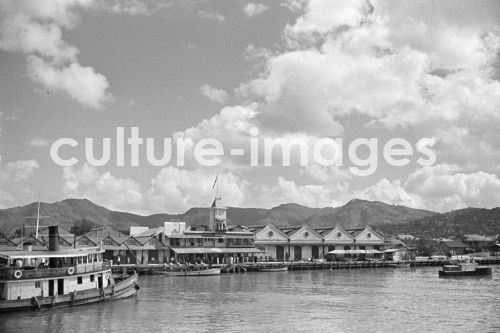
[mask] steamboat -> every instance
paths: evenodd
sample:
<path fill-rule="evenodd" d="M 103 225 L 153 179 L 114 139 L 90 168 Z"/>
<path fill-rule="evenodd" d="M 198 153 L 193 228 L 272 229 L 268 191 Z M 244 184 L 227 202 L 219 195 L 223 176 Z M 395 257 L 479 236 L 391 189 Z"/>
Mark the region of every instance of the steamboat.
<path fill-rule="evenodd" d="M 8 251 L 0 252 L 0 312 L 8 312 L 26 310 L 39 310 L 46 308 L 66 307 L 118 299 L 134 296 L 139 288 L 137 274 L 125 275 L 118 277 L 113 276 L 111 269 L 111 262 L 103 262 L 103 250 L 99 247 L 72 249 L 59 249 L 58 226 L 49 226 L 49 246 L 47 251 L 32 251 L 29 246 L 21 251 Z"/>

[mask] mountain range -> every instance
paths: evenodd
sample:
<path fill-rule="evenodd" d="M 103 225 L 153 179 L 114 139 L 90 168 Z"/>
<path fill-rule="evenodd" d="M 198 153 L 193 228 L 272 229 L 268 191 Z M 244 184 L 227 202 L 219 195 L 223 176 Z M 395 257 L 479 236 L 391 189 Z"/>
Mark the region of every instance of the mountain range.
<path fill-rule="evenodd" d="M 500 207 L 492 210 L 472 208 L 441 214 L 435 212 L 388 204 L 382 202 L 353 199 L 341 207 L 312 208 L 293 203 L 283 204 L 270 209 L 229 207 L 227 214 L 229 225 L 242 225 L 246 226 L 263 225 L 270 223 L 280 226 L 295 226 L 306 223 L 314 227 L 327 227 L 340 224 L 347 228 L 356 227 L 363 227 L 369 225 L 390 234 L 395 233 L 411 233 L 421 235 L 464 230 L 479 232 L 480 227 L 484 228 L 485 222 L 488 231 L 496 233 L 500 232 Z M 41 225 L 58 225 L 69 230 L 79 221 L 89 221 L 110 230 L 128 231 L 130 226 L 139 226 L 156 227 L 167 221 L 183 221 L 190 225 L 207 224 L 210 208 L 192 208 L 181 214 L 156 214 L 145 216 L 129 213 L 109 210 L 86 199 L 67 199 L 62 201 L 53 203 L 41 203 L 40 216 L 49 216 L 41 219 Z M 11 235 L 24 224 L 34 226 L 35 218 L 25 218 L 36 216 L 37 208 L 37 202 L 32 204 L 0 210 L 0 232 L 6 235 Z M 481 223 L 470 223 L 475 217 L 477 221 L 488 221 Z M 26 229 L 25 233 L 29 234 L 30 230 Z"/>

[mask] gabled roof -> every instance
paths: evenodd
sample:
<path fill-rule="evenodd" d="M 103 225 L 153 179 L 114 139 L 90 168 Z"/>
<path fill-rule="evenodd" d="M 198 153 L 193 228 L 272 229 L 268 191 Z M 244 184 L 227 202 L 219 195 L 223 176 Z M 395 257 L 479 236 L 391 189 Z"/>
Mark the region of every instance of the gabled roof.
<path fill-rule="evenodd" d="M 95 241 L 84 235 L 83 235 L 79 237 L 77 237 L 76 242 L 77 244 L 81 242 L 79 241 L 87 241 L 91 243 L 90 245 L 97 246 L 98 242 L 97 244 Z"/>
<path fill-rule="evenodd" d="M 356 238 L 356 242 L 363 243 L 367 243 L 384 242 L 385 238 L 368 225 L 367 226 L 362 229 L 364 230 L 355 229 L 353 233 L 350 233 Z"/>
<path fill-rule="evenodd" d="M 490 242 L 494 241 L 494 239 L 490 237 L 481 235 L 473 234 L 466 234 L 463 236 L 463 240 L 466 241 L 473 242 L 471 241 L 478 242 Z"/>
<path fill-rule="evenodd" d="M 344 229 L 348 232 L 354 237 L 356 237 L 363 232 L 366 228 L 365 227 L 361 227 L 359 228 L 352 228 Z"/>
<path fill-rule="evenodd" d="M 250 231 L 247 227 L 239 225 L 235 225 L 237 226 L 230 226 L 228 227 L 228 231 L 236 231 L 234 232 L 243 231 L 248 232 Z"/>
<path fill-rule="evenodd" d="M 320 234 L 315 231 L 312 227 L 307 224 L 305 224 L 291 234 L 289 235 L 291 242 L 292 240 L 301 241 L 311 241 L 311 239 L 318 238 L 316 239 L 322 240 L 323 238 Z"/>
<path fill-rule="evenodd" d="M 289 236 L 277 227 L 271 224 L 269 224 L 262 229 L 256 232 L 255 239 L 257 242 L 262 241 L 275 241 L 279 240 L 288 242 Z"/>
<path fill-rule="evenodd" d="M 147 237 L 156 236 L 164 232 L 164 228 L 162 227 L 158 227 L 156 228 L 152 228 L 139 233 L 133 236 L 136 237 Z"/>
<path fill-rule="evenodd" d="M 301 229 L 302 226 L 293 226 L 295 227 L 289 226 L 282 226 L 278 228 L 281 230 L 281 231 L 289 236 L 290 236 L 298 230 Z"/>
<path fill-rule="evenodd" d="M 16 245 L 17 244 L 7 238 L 3 237 L 0 237 L 0 247 L 15 247 Z"/>
<path fill-rule="evenodd" d="M 125 242 L 131 237 L 120 233 L 118 234 L 114 234 L 112 235 L 110 234 L 105 237 L 108 238 L 108 237 L 115 241 L 116 243 L 121 244 L 125 243 Z"/>
<path fill-rule="evenodd" d="M 342 225 L 338 224 L 334 227 L 334 228 L 324 233 L 323 235 L 325 239 L 332 239 L 332 236 L 335 236 L 335 238 L 340 238 L 336 236 L 339 232 L 352 240 L 354 240 L 354 236 L 345 229 Z M 342 238 L 341 236 L 340 239 Z"/>
<path fill-rule="evenodd" d="M 131 237 L 127 238 L 124 242 L 125 244 L 130 245 L 138 246 L 142 246 L 141 242 L 134 237 Z"/>
<path fill-rule="evenodd" d="M 404 242 L 399 239 L 395 237 L 391 237 L 390 236 L 389 241 L 392 247 L 407 247 L 407 246 Z"/>
<path fill-rule="evenodd" d="M 144 246 L 145 245 L 149 245 L 157 247 L 165 247 L 166 245 L 156 238 L 152 236 L 149 237 L 147 236 L 138 237 L 140 236 L 134 236 L 134 239 Z"/>
<path fill-rule="evenodd" d="M 21 245 L 19 244 L 23 243 L 25 244 L 29 242 L 36 246 L 42 246 L 42 247 L 46 245 L 46 243 L 44 239 L 39 237 L 37 240 L 34 236 L 31 235 L 23 238 L 18 238 L 12 239 L 10 240 L 16 244 L 17 245 Z M 48 238 L 47 241 L 48 243 Z"/>

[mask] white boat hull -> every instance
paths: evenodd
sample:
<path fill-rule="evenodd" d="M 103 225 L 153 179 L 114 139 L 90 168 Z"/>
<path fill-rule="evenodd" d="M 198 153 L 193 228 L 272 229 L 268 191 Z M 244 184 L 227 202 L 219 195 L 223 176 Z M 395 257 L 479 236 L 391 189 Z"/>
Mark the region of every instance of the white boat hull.
<path fill-rule="evenodd" d="M 170 270 L 162 271 L 155 271 L 154 274 L 170 276 L 201 276 L 220 275 L 221 273 L 221 269 L 219 268 L 210 268 L 212 269 L 194 270 L 176 270 L 168 271 Z"/>
<path fill-rule="evenodd" d="M 53 308 L 74 306 L 119 299 L 134 296 L 139 288 L 137 274 L 133 274 L 113 286 L 109 286 L 101 290 L 97 289 L 88 290 L 62 295 L 39 297 L 33 297 L 28 299 L 4 301 L 0 301 L 0 312 L 8 312 L 28 310 L 40 310 L 44 308 Z"/>

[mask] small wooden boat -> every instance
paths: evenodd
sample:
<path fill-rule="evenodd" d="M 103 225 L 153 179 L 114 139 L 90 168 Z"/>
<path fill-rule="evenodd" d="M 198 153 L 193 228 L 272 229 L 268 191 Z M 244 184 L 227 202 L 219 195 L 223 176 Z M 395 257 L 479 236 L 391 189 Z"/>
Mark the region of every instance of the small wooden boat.
<path fill-rule="evenodd" d="M 491 275 L 492 271 L 491 267 L 487 266 L 480 266 L 475 262 L 471 260 L 466 260 L 464 261 L 458 261 L 452 264 L 444 265 L 440 271 L 439 269 L 439 277 L 446 277 L 469 276 L 478 276 Z"/>
<path fill-rule="evenodd" d="M 406 268 L 410 267 L 410 263 L 392 263 L 388 265 L 390 266 L 388 267 L 399 268 Z"/>
<path fill-rule="evenodd" d="M 153 271 L 154 276 L 155 275 L 178 276 L 202 276 L 221 275 L 221 268 L 211 268 L 206 265 L 188 265 L 186 266 L 166 266 L 164 270 L 157 270 Z"/>
<path fill-rule="evenodd" d="M 26 310 L 40 310 L 44 308 L 66 307 L 118 299 L 134 296 L 139 288 L 137 274 L 125 275 L 115 279 L 111 271 L 111 266 L 109 262 L 104 262 L 102 256 L 103 250 L 99 247 L 59 250 L 57 227 L 49 227 L 49 251 L 33 251 L 29 249 L 22 251 L 8 251 L 0 252 L 0 312 L 6 312 Z"/>
<path fill-rule="evenodd" d="M 263 267 L 258 270 L 261 272 L 273 272 L 288 271 L 288 267 L 286 266 L 281 266 L 277 267 Z"/>

